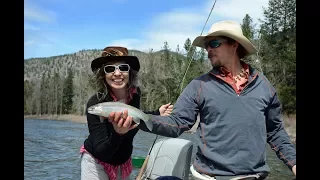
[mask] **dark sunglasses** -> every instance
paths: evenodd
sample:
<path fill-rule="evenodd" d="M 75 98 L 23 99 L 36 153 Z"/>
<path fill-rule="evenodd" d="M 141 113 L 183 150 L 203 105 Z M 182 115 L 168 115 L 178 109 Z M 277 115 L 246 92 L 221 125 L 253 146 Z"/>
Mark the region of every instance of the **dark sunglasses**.
<path fill-rule="evenodd" d="M 104 71 L 106 74 L 109 73 L 114 73 L 116 70 L 117 69 L 121 72 L 129 72 L 130 68 L 131 67 L 127 64 L 121 64 L 117 65 L 108 65 L 104 66 Z"/>
<path fill-rule="evenodd" d="M 211 40 L 207 42 L 205 42 L 205 48 L 207 49 L 209 45 L 211 48 L 219 48 L 217 47 L 222 46 L 220 45 L 228 40 L 222 39 L 218 40 Z"/>

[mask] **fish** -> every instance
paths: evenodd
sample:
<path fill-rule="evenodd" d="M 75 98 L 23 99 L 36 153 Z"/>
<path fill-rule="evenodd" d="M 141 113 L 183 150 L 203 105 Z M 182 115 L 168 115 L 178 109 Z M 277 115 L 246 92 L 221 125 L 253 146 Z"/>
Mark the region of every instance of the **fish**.
<path fill-rule="evenodd" d="M 106 117 L 108 117 L 111 112 L 123 112 L 124 110 L 128 110 L 128 116 L 130 116 L 132 117 L 134 122 L 139 125 L 141 120 L 145 123 L 147 128 L 151 131 L 152 131 L 153 125 L 151 121 L 149 116 L 139 109 L 132 106 L 124 103 L 120 101 L 116 101 L 118 102 L 104 102 L 93 105 L 89 107 L 88 108 L 88 113 L 95 115 Z"/>

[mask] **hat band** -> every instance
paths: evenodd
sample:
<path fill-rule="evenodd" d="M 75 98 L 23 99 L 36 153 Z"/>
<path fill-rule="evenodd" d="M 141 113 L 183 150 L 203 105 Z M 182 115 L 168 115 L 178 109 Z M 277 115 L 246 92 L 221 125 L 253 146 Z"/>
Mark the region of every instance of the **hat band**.
<path fill-rule="evenodd" d="M 102 52 L 102 56 L 123 56 L 124 53 L 119 50 L 113 48 L 111 49 L 109 50 L 111 51 L 104 51 Z"/>

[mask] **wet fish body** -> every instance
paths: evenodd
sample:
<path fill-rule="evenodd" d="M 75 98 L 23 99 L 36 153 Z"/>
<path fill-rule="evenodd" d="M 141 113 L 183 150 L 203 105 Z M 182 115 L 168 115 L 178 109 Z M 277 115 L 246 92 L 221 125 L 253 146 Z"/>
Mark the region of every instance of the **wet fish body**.
<path fill-rule="evenodd" d="M 137 124 L 140 124 L 140 120 L 143 120 L 149 130 L 151 131 L 153 126 L 152 122 L 150 121 L 150 117 L 142 111 L 139 109 L 121 102 L 102 102 L 104 103 L 100 103 L 90 106 L 88 109 L 88 113 L 95 115 L 106 117 L 108 117 L 111 112 L 123 112 L 124 110 L 128 110 L 128 115 L 133 117 L 133 121 Z"/>

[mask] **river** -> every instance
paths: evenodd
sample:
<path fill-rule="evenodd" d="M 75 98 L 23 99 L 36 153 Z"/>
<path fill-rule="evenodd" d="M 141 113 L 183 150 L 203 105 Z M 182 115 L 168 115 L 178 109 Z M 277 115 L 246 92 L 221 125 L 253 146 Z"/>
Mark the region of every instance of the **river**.
<path fill-rule="evenodd" d="M 49 180 L 64 179 L 80 180 L 80 169 L 79 148 L 88 134 L 87 125 L 80 123 L 76 123 L 68 121 L 48 120 L 42 120 L 24 119 L 24 180 Z M 271 170 L 268 180 L 292 180 L 294 177 L 291 172 L 276 156 L 268 145 L 267 153 L 268 153 L 267 159 Z M 133 156 L 146 156 L 150 147 L 157 135 L 147 133 L 142 131 L 139 131 L 134 140 L 134 145 Z M 179 137 L 193 141 L 193 134 L 185 133 Z M 132 175 L 132 180 L 138 173 L 139 169 L 134 169 Z M 193 153 L 194 155 L 196 146 L 194 145 Z M 159 135 L 158 139 L 163 138 Z"/>

